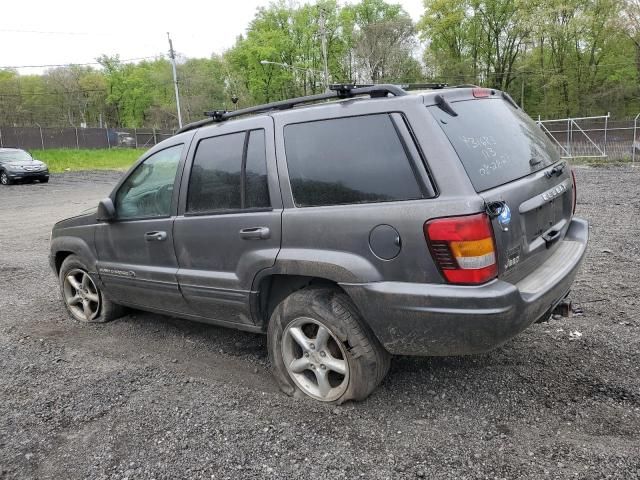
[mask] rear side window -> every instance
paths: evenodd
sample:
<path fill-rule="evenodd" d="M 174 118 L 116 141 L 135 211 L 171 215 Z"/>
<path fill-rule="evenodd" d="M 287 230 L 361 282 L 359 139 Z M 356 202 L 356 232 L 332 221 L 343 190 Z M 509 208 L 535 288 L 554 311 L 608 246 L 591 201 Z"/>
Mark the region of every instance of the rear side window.
<path fill-rule="evenodd" d="M 409 159 L 391 119 L 388 114 L 372 115 L 334 119 L 287 125 L 284 130 L 286 156 L 293 195 L 296 206 L 313 206 L 381 202 L 424 198 Z"/>
<path fill-rule="evenodd" d="M 478 99 L 451 103 L 452 108 L 459 115 L 454 118 L 435 106 L 429 108 L 456 151 L 476 191 L 480 192 L 521 178 L 544 168 L 559 160 L 559 154 L 546 136 L 533 120 L 520 110 L 515 109 L 502 99 Z"/>
<path fill-rule="evenodd" d="M 204 139 L 199 142 L 195 155 L 189 183 L 187 203 L 187 212 L 194 214 L 251 208 L 269 208 L 270 204 L 267 182 L 267 174 L 264 130 L 254 130 Z"/>

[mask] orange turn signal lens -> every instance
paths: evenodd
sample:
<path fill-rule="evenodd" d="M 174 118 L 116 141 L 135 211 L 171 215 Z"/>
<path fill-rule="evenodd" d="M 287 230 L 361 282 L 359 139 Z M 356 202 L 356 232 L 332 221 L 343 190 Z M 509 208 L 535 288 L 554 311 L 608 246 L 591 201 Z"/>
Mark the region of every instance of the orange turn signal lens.
<path fill-rule="evenodd" d="M 453 241 L 449 243 L 453 257 L 476 257 L 485 255 L 494 252 L 493 238 L 484 238 L 486 239 L 467 241 Z"/>

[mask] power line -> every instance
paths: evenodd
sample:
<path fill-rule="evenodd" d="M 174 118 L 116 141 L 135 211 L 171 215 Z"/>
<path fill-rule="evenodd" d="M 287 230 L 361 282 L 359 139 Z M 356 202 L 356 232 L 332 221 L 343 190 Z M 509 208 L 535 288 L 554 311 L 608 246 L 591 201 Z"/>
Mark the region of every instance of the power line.
<path fill-rule="evenodd" d="M 113 34 L 98 32 L 82 32 L 60 31 L 48 31 L 32 30 L 10 29 L 0 29 L 0 33 L 19 33 L 32 34 L 55 35 L 64 35 L 81 36 L 85 35 L 90 36 L 102 36 L 111 35 Z"/>
<path fill-rule="evenodd" d="M 4 66 L 0 66 L 0 69 L 13 69 L 36 68 L 50 68 L 59 67 L 82 66 L 101 65 L 101 62 L 88 62 L 84 63 L 75 63 L 57 64 L 35 65 Z M 118 60 L 119 62 L 123 63 L 144 60 L 153 59 L 164 58 L 165 54 L 155 54 L 157 55 L 142 57 L 134 58 Z"/>

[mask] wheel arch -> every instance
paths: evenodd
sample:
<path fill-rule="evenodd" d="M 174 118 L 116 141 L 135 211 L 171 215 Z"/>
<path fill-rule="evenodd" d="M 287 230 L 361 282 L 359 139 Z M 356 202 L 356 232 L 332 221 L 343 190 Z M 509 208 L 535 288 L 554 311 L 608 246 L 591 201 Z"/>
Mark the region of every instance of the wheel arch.
<path fill-rule="evenodd" d="M 257 323 L 266 328 L 272 313 L 280 302 L 293 293 L 304 288 L 311 286 L 315 286 L 333 289 L 341 292 L 348 296 L 348 293 L 334 280 L 325 277 L 276 273 L 264 275 L 256 282 L 255 297 L 253 304 L 254 317 Z"/>
<path fill-rule="evenodd" d="M 60 269 L 65 259 L 72 255 L 76 255 L 85 262 L 91 273 L 96 273 L 96 258 L 91 249 L 84 240 L 79 237 L 58 237 L 51 240 L 51 254 L 52 266 L 55 270 L 56 275 L 60 273 Z"/>
<path fill-rule="evenodd" d="M 74 254 L 74 251 L 62 250 L 61 251 L 57 251 L 54 256 L 54 261 L 55 273 L 59 275 L 62 264 L 66 258 Z"/>

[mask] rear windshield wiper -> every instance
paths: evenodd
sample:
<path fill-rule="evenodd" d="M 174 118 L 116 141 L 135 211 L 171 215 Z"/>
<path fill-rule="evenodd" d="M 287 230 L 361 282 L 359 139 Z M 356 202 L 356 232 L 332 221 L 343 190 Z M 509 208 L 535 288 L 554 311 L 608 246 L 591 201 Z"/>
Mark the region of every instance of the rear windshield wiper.
<path fill-rule="evenodd" d="M 443 96 L 439 94 L 434 97 L 435 102 L 438 107 L 439 108 L 443 111 L 451 116 L 455 117 L 459 114 L 452 108 L 450 104 Z"/>

